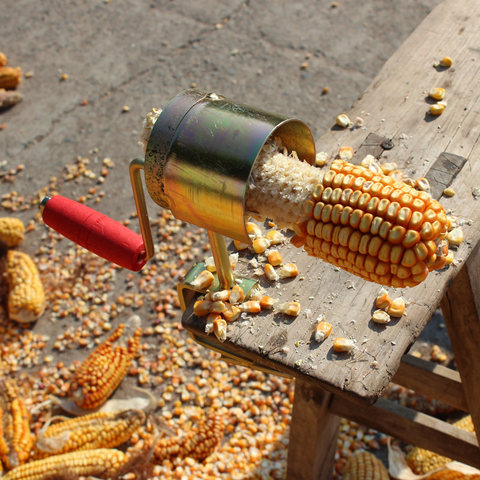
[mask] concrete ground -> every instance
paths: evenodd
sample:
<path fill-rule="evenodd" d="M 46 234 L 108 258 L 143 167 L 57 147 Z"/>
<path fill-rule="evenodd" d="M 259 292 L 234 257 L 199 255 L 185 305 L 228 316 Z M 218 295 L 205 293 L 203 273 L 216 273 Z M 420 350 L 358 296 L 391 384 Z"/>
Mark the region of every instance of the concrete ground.
<path fill-rule="evenodd" d="M 62 179 L 58 184 L 60 194 L 77 199 L 86 193 L 91 184 L 65 181 L 64 166 L 75 164 L 76 157 L 89 157 L 92 170 L 100 170 L 103 157 L 111 158 L 115 164 L 102 186 L 105 193 L 99 208 L 117 220 L 127 219 L 134 207 L 128 173 L 128 161 L 143 154 L 137 143 L 144 114 L 154 106 L 163 106 L 179 92 L 192 86 L 220 93 L 237 101 L 305 120 L 316 137 L 333 125 L 336 115 L 347 109 L 368 85 L 392 53 L 440 0 L 339 0 L 269 1 L 263 0 L 197 1 L 177 0 L 43 1 L 17 0 L 4 3 L 0 17 L 2 40 L 0 48 L 7 56 L 9 65 L 20 66 L 29 78 L 24 78 L 18 90 L 24 95 L 24 101 L 0 115 L 0 175 L 22 163 L 25 169 L 10 183 L 0 182 L 0 195 L 14 191 L 31 203 L 35 192 L 47 186 L 52 175 Z M 23 249 L 31 253 L 39 252 L 45 230 L 40 226 L 27 236 Z M 58 333 L 59 324 L 53 324 L 46 315 L 34 325 L 35 331 L 50 334 Z M 27 223 L 36 218 L 37 208 L 14 212 Z M 12 215 L 8 205 L 0 208 L 0 216 Z M 116 293 L 121 294 L 125 284 L 117 282 Z M 161 288 L 173 288 L 175 281 L 163 284 Z M 152 212 L 161 207 L 149 205 Z M 321 93 L 328 86 L 328 94 Z M 61 325 L 68 325 L 69 317 Z"/>

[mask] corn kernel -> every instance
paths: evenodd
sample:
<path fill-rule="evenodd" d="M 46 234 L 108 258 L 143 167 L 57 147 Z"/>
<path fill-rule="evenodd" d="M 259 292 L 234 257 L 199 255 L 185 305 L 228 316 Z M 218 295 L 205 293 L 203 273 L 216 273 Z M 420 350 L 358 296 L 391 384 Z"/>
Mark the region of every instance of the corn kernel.
<path fill-rule="evenodd" d="M 324 341 L 330 334 L 332 330 L 332 325 L 324 320 L 325 316 L 321 315 L 318 322 L 315 327 L 314 338 L 316 342 L 320 343 Z"/>
<path fill-rule="evenodd" d="M 260 300 L 259 302 L 262 309 L 268 309 L 266 310 L 272 309 L 274 304 L 276 300 L 269 296 L 263 296 Z"/>
<path fill-rule="evenodd" d="M 249 300 L 245 302 L 244 302 L 239 305 L 240 310 L 243 312 L 250 313 L 257 313 L 261 311 L 261 309 L 260 302 L 255 300 Z"/>
<path fill-rule="evenodd" d="M 333 346 L 334 351 L 337 352 L 344 353 L 348 353 L 352 352 L 355 348 L 355 343 L 353 340 L 341 337 L 337 337 L 334 341 Z"/>
<path fill-rule="evenodd" d="M 234 305 L 241 303 L 244 300 L 245 296 L 243 289 L 240 286 L 237 285 L 233 286 L 230 292 L 229 302 Z"/>
<path fill-rule="evenodd" d="M 354 151 L 352 147 L 348 146 L 342 146 L 344 147 L 340 147 L 337 153 L 337 157 L 341 159 L 346 161 L 350 161 L 353 157 L 354 155 Z"/>
<path fill-rule="evenodd" d="M 282 256 L 278 250 L 272 250 L 268 253 L 267 258 L 269 263 L 273 266 L 278 266 L 282 264 L 283 260 Z"/>
<path fill-rule="evenodd" d="M 327 153 L 325 152 L 318 152 L 316 155 L 315 162 L 315 166 L 318 167 L 322 167 L 326 165 L 328 161 L 329 158 Z"/>
<path fill-rule="evenodd" d="M 267 278 L 272 281 L 278 281 L 280 277 L 274 267 L 269 263 L 266 263 L 264 267 L 264 271 Z"/>
<path fill-rule="evenodd" d="M 336 117 L 336 121 L 335 122 L 337 126 L 344 128 L 348 128 L 351 124 L 351 122 L 348 116 L 347 116 L 344 112 Z"/>
<path fill-rule="evenodd" d="M 398 168 L 396 163 L 392 162 L 385 162 L 387 163 L 382 163 L 380 166 L 382 170 L 382 171 L 385 175 L 389 175 Z"/>
<path fill-rule="evenodd" d="M 437 103 L 432 105 L 431 105 L 429 110 L 430 114 L 434 116 L 438 116 L 442 114 L 444 112 L 445 108 L 445 104 Z"/>
<path fill-rule="evenodd" d="M 217 338 L 220 342 L 224 342 L 226 340 L 227 336 L 227 323 L 224 319 L 220 317 L 213 320 L 213 332 Z"/>
<path fill-rule="evenodd" d="M 377 173 L 381 174 L 382 170 L 380 164 L 376 158 L 373 155 L 369 154 L 362 159 L 360 165 L 375 173 Z"/>
<path fill-rule="evenodd" d="M 197 300 L 194 304 L 193 310 L 195 315 L 199 317 L 205 316 L 209 314 L 211 309 L 212 303 L 211 301 L 201 300 Z"/>
<path fill-rule="evenodd" d="M 201 290 L 205 290 L 209 287 L 210 287 L 214 280 L 214 276 L 211 272 L 207 270 L 202 270 L 199 274 L 191 283 L 192 286 Z"/>
<path fill-rule="evenodd" d="M 291 302 L 285 302 L 277 306 L 277 310 L 280 312 L 290 316 L 297 316 L 300 312 L 301 307 L 299 302 L 293 301 Z"/>
<path fill-rule="evenodd" d="M 391 301 L 390 296 L 389 296 L 387 291 L 383 288 L 382 288 L 379 293 L 376 299 L 376 307 L 379 309 L 386 310 L 390 307 L 391 303 Z"/>
<path fill-rule="evenodd" d="M 298 274 L 298 268 L 296 264 L 292 263 L 288 263 L 283 265 L 282 265 L 278 272 L 280 277 L 281 278 L 285 278 L 296 277 Z"/>
<path fill-rule="evenodd" d="M 227 304 L 225 309 L 222 313 L 223 317 L 229 322 L 232 322 L 238 319 L 241 313 L 241 309 L 237 306 L 235 305 Z"/>
<path fill-rule="evenodd" d="M 382 324 L 388 324 L 391 320 L 391 318 L 389 314 L 385 311 L 381 309 L 379 309 L 374 311 L 372 315 L 372 319 L 375 323 Z"/>
<path fill-rule="evenodd" d="M 420 191 L 429 192 L 430 190 L 430 185 L 428 179 L 424 177 L 420 177 L 416 179 L 415 184 L 415 188 Z"/>
<path fill-rule="evenodd" d="M 285 239 L 284 235 L 280 232 L 280 231 L 273 229 L 267 232 L 265 236 L 270 241 L 270 245 L 275 245 L 283 243 Z"/>
<path fill-rule="evenodd" d="M 244 243 L 237 240 L 233 240 L 234 245 L 237 250 L 240 251 L 247 249 L 249 246 L 249 244 Z"/>
<path fill-rule="evenodd" d="M 443 88 L 438 87 L 436 88 L 432 88 L 429 92 L 428 96 L 432 98 L 437 100 L 441 100 L 444 98 L 445 94 L 445 89 Z"/>
<path fill-rule="evenodd" d="M 225 310 L 226 306 L 224 302 L 220 301 L 215 301 L 213 302 L 212 302 L 210 310 L 211 313 L 221 313 Z"/>
<path fill-rule="evenodd" d="M 222 302 L 228 301 L 230 294 L 230 290 L 220 290 L 222 291 L 212 292 L 211 297 L 212 301 L 216 302 L 217 301 L 224 301 Z"/>
<path fill-rule="evenodd" d="M 248 234 L 251 238 L 255 238 L 260 237 L 263 235 L 261 228 L 255 223 L 251 222 L 247 222 L 246 225 L 246 230 Z"/>
<path fill-rule="evenodd" d="M 453 197 L 456 193 L 454 189 L 450 187 L 444 189 L 443 194 L 448 197 Z"/>
<path fill-rule="evenodd" d="M 402 297 L 398 297 L 394 299 L 393 298 L 391 305 L 388 307 L 387 312 L 391 317 L 395 317 L 397 318 L 401 317 L 404 313 L 405 312 L 406 304 L 405 299 Z"/>
<path fill-rule="evenodd" d="M 252 247 L 255 252 L 255 253 L 260 254 L 264 253 L 270 245 L 270 241 L 265 237 L 258 237 L 260 238 L 255 238 L 252 243 Z"/>
<path fill-rule="evenodd" d="M 453 61 L 451 57 L 446 56 L 441 59 L 439 63 L 440 66 L 449 68 L 453 63 Z"/>

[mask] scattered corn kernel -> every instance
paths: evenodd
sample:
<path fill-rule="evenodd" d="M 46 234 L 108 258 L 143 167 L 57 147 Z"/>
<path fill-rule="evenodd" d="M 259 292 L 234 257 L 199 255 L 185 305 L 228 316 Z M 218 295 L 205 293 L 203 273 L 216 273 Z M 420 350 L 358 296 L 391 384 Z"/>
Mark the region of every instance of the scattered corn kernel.
<path fill-rule="evenodd" d="M 268 309 L 266 310 L 272 309 L 274 304 L 276 300 L 273 298 L 269 296 L 263 296 L 260 300 L 259 302 L 262 309 Z"/>
<path fill-rule="evenodd" d="M 443 67 L 450 67 L 453 63 L 453 61 L 451 57 L 445 56 L 447 57 L 444 57 L 440 60 L 439 65 Z"/>
<path fill-rule="evenodd" d="M 458 246 L 463 242 L 464 238 L 463 232 L 461 228 L 462 227 L 456 227 L 449 232 L 447 233 L 447 237 L 446 237 L 449 244 L 449 245 Z"/>
<path fill-rule="evenodd" d="M 269 263 L 273 266 L 278 266 L 282 264 L 283 260 L 282 256 L 278 250 L 272 250 L 268 253 L 267 258 Z"/>
<path fill-rule="evenodd" d="M 300 312 L 301 307 L 299 302 L 293 301 L 289 302 L 285 302 L 277 306 L 277 310 L 280 312 L 290 316 L 297 316 Z"/>
<path fill-rule="evenodd" d="M 213 302 L 220 301 L 224 301 L 222 302 L 228 301 L 230 294 L 230 290 L 222 290 L 220 291 L 212 292 L 211 297 Z"/>
<path fill-rule="evenodd" d="M 221 318 L 216 318 L 213 322 L 213 332 L 217 338 L 220 342 L 224 342 L 226 340 L 227 336 L 227 323 L 225 319 Z"/>
<path fill-rule="evenodd" d="M 240 286 L 236 285 L 234 286 L 233 286 L 230 292 L 229 301 L 233 305 L 241 303 L 245 299 L 245 295 L 243 290 Z"/>
<path fill-rule="evenodd" d="M 266 238 L 270 241 L 270 245 L 275 245 L 283 243 L 285 239 L 284 235 L 279 231 L 274 229 L 270 229 L 266 234 Z"/>
<path fill-rule="evenodd" d="M 235 305 L 227 304 L 225 309 L 222 313 L 223 317 L 229 322 L 232 322 L 238 319 L 242 311 L 239 307 Z"/>
<path fill-rule="evenodd" d="M 381 309 L 380 309 L 373 311 L 372 319 L 375 323 L 382 324 L 388 324 L 391 320 L 391 318 L 389 314 L 385 311 Z"/>
<path fill-rule="evenodd" d="M 441 100 L 444 98 L 445 94 L 445 89 L 440 87 L 436 87 L 438 88 L 432 88 L 429 92 L 428 96 L 432 98 L 437 100 Z"/>
<path fill-rule="evenodd" d="M 214 301 L 213 303 L 212 301 L 210 312 L 213 313 L 221 313 L 225 310 L 226 306 L 224 302 L 220 301 Z"/>
<path fill-rule="evenodd" d="M 344 146 L 340 147 L 337 153 L 337 157 L 341 159 L 346 161 L 350 161 L 353 157 L 354 155 L 354 151 L 352 147 L 348 146 Z"/>
<path fill-rule="evenodd" d="M 285 278 L 296 277 L 298 274 L 298 268 L 296 264 L 294 263 L 286 263 L 281 266 L 278 273 L 279 273 L 280 278 Z"/>
<path fill-rule="evenodd" d="M 220 314 L 216 313 L 209 313 L 209 314 L 206 319 L 205 329 L 205 333 L 209 334 L 214 331 L 213 330 L 214 326 L 214 321 L 218 319 L 221 319 L 222 317 Z"/>
<path fill-rule="evenodd" d="M 337 352 L 343 352 L 347 353 L 352 352 L 355 348 L 355 343 L 353 340 L 342 337 L 338 337 L 334 339 L 333 348 L 336 353 Z"/>
<path fill-rule="evenodd" d="M 402 297 L 398 297 L 394 299 L 393 299 L 390 306 L 388 307 L 387 312 L 391 317 L 399 318 L 403 315 L 405 311 L 406 305 L 405 299 Z"/>
<path fill-rule="evenodd" d="M 321 167 L 325 166 L 328 162 L 329 157 L 327 153 L 325 152 L 318 152 L 317 154 L 316 152 L 315 165 L 317 167 Z"/>
<path fill-rule="evenodd" d="M 249 236 L 255 238 L 260 237 L 264 234 L 263 233 L 261 229 L 256 223 L 252 222 L 247 222 L 246 225 L 246 230 Z"/>
<path fill-rule="evenodd" d="M 416 179 L 415 184 L 415 188 L 420 191 L 429 192 L 430 190 L 430 184 L 427 178 L 423 177 L 420 177 Z"/>
<path fill-rule="evenodd" d="M 279 275 L 273 266 L 269 263 L 266 263 L 264 267 L 264 271 L 267 278 L 272 281 L 278 281 L 280 277 Z"/>
<path fill-rule="evenodd" d="M 249 246 L 249 244 L 241 242 L 237 240 L 233 240 L 234 245 L 237 250 L 240 251 L 247 249 Z"/>
<path fill-rule="evenodd" d="M 442 114 L 444 112 L 445 108 L 445 104 L 441 103 L 437 103 L 432 105 L 431 105 L 429 110 L 430 114 L 434 116 L 438 116 Z"/>
<path fill-rule="evenodd" d="M 321 317 L 320 315 L 321 320 L 319 320 L 315 327 L 314 338 L 316 342 L 320 343 L 324 341 L 330 334 L 332 330 L 332 325 L 323 319 L 326 318 L 322 315 Z"/>
<path fill-rule="evenodd" d="M 214 276 L 211 272 L 207 270 L 202 270 L 199 274 L 191 283 L 192 286 L 201 290 L 205 290 L 212 285 L 212 284 L 214 280 Z"/>
<path fill-rule="evenodd" d="M 209 314 L 212 304 L 212 302 L 207 300 L 197 300 L 194 304 L 193 310 L 195 315 L 199 317 L 205 316 Z"/>
<path fill-rule="evenodd" d="M 348 128 L 351 124 L 351 122 L 348 116 L 344 113 L 342 113 L 336 117 L 336 125 L 343 128 Z"/>
<path fill-rule="evenodd" d="M 254 239 L 252 243 L 252 247 L 255 252 L 255 253 L 260 254 L 264 253 L 270 245 L 270 241 L 265 237 L 259 237 Z"/>
<path fill-rule="evenodd" d="M 383 288 L 382 288 L 379 293 L 376 299 L 376 307 L 383 310 L 387 310 L 390 307 L 391 303 L 391 299 L 387 291 Z"/>
<path fill-rule="evenodd" d="M 256 300 L 248 300 L 248 301 L 241 303 L 239 306 L 242 312 L 251 313 L 257 313 L 261 311 L 261 309 L 260 302 Z"/>
<path fill-rule="evenodd" d="M 456 193 L 454 189 L 450 187 L 444 189 L 443 194 L 448 197 L 453 197 Z"/>

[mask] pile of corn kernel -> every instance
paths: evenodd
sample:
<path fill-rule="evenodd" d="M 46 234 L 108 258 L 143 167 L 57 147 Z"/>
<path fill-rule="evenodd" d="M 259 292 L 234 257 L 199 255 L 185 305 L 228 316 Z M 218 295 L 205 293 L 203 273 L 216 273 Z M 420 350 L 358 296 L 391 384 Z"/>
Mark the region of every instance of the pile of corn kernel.
<path fill-rule="evenodd" d="M 142 318 L 143 335 L 138 356 L 133 362 L 128 375 L 117 395 L 120 399 L 140 395 L 132 386 L 148 390 L 154 396 L 156 412 L 174 429 L 187 428 L 200 411 L 212 408 L 224 416 L 226 427 L 224 439 L 213 455 L 201 464 L 189 458 L 165 462 L 155 467 L 152 478 L 205 479 L 280 479 L 285 477 L 289 429 L 293 400 L 294 386 L 291 380 L 228 364 L 216 354 L 196 344 L 181 327 L 180 306 L 175 287 L 193 262 L 210 255 L 206 234 L 201 230 L 184 224 L 161 208 L 151 221 L 155 244 L 155 256 L 139 274 L 125 271 L 89 253 L 42 225 L 37 205 L 45 193 L 57 193 L 63 183 L 62 193 L 68 194 L 68 182 L 77 180 L 85 191 L 76 200 L 94 205 L 102 202 L 108 174 L 115 164 L 109 159 L 90 163 L 88 158 L 79 157 L 73 165 L 69 165 L 42 190 L 29 195 L 13 190 L 1 197 L 3 208 L 13 215 L 21 217 L 27 225 L 26 245 L 35 258 L 46 291 L 47 305 L 44 315 L 33 325 L 19 325 L 8 320 L 6 311 L 0 307 L 0 367 L 3 375 L 15 374 L 32 416 L 32 429 L 37 434 L 47 420 L 51 407 L 48 402 L 52 397 L 65 398 L 73 375 L 83 359 L 122 321 L 136 313 Z M 343 418 L 338 437 L 334 478 L 340 479 L 342 468 L 353 451 L 363 448 L 376 452 L 386 444 L 387 436 Z M 123 223 L 134 223 L 135 213 Z M 14 186 L 16 175 L 7 180 Z M 133 443 L 140 440 L 134 435 Z"/>

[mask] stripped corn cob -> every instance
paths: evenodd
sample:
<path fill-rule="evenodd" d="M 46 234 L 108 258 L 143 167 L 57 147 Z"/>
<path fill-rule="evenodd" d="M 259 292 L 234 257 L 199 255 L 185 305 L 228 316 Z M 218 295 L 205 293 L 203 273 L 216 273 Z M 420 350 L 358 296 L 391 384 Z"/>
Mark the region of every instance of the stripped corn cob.
<path fill-rule="evenodd" d="M 26 462 L 29 456 L 34 440 L 30 430 L 30 416 L 23 400 L 19 395 L 16 383 L 10 379 L 0 379 L 0 460 L 7 469 L 11 469 L 19 466 Z"/>
<path fill-rule="evenodd" d="M 127 455 L 121 451 L 114 449 L 96 449 L 77 452 L 71 452 L 59 455 L 55 455 L 44 459 L 33 461 L 15 468 L 2 477 L 2 480 L 43 480 L 73 476 L 93 476 L 105 479 L 117 478 L 128 459 Z"/>
<path fill-rule="evenodd" d="M 2 217 L 0 220 L 0 242 L 2 242 L 9 248 L 18 246 L 24 239 L 25 227 L 23 223 L 20 219 L 13 217 Z"/>
<path fill-rule="evenodd" d="M 389 480 L 390 477 L 386 468 L 383 464 L 376 456 L 369 452 L 365 451 L 360 451 L 353 454 L 348 460 L 343 471 L 343 480 Z"/>
<path fill-rule="evenodd" d="M 37 437 L 33 458 L 36 460 L 56 454 L 63 454 L 71 451 L 88 450 L 99 448 L 113 448 L 126 442 L 131 436 L 145 421 L 145 413 L 140 410 L 127 410 L 118 412 L 97 412 L 50 425 L 46 430 Z"/>
<path fill-rule="evenodd" d="M 414 446 L 406 456 L 406 462 L 415 474 L 426 474 L 443 467 L 452 460 L 436 453 Z M 473 422 L 470 415 L 454 423 L 455 426 L 462 429 L 470 432 L 474 432 Z"/>
<path fill-rule="evenodd" d="M 157 461 L 161 461 L 172 458 L 183 458 L 188 456 L 198 461 L 202 461 L 210 455 L 211 455 L 222 439 L 224 431 L 224 422 L 222 417 L 211 410 L 205 419 L 196 426 L 190 430 L 183 436 L 175 436 L 162 439 L 155 445 L 154 456 Z"/>
<path fill-rule="evenodd" d="M 126 324 L 120 324 L 110 337 L 97 347 L 82 363 L 75 373 L 68 392 L 70 396 L 78 407 L 86 409 L 95 409 L 104 403 L 118 386 L 126 374 L 139 349 L 142 330 L 138 325 L 140 320 L 134 316 L 126 331 Z M 132 328 L 136 328 L 132 335 L 131 332 Z M 122 340 L 128 337 L 126 343 Z"/>
<path fill-rule="evenodd" d="M 9 318 L 22 323 L 26 323 L 34 321 L 42 315 L 45 307 L 45 296 L 43 286 L 36 266 L 31 257 L 27 254 L 19 251 L 9 250 L 7 254 L 6 271 L 7 281 L 9 289 L 8 298 L 8 310 Z"/>

